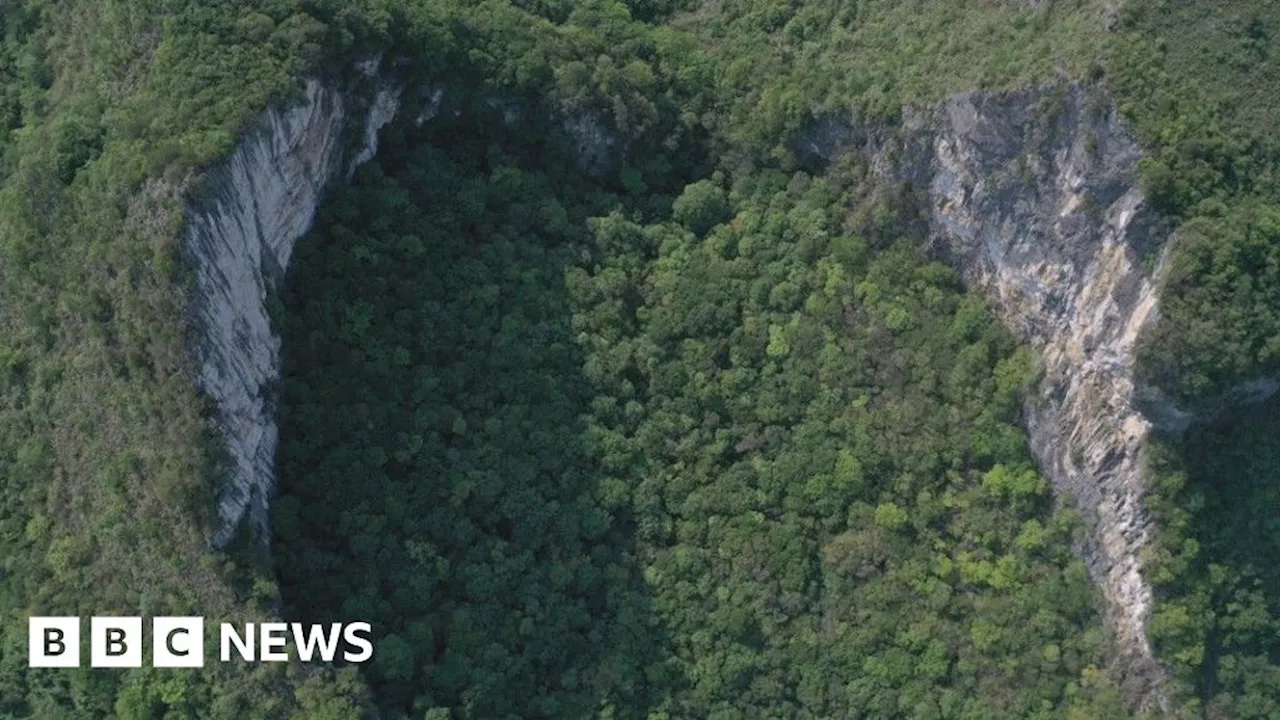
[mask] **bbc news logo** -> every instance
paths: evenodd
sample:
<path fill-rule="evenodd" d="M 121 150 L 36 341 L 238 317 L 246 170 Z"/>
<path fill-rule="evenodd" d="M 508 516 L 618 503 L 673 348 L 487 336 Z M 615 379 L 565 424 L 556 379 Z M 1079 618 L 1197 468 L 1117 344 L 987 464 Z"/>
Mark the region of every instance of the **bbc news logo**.
<path fill-rule="evenodd" d="M 340 655 L 348 663 L 362 663 L 372 658 L 373 646 L 368 637 L 372 627 L 367 623 L 304 625 L 297 623 L 268 622 L 259 624 L 246 623 L 242 630 L 229 623 L 221 623 L 219 630 L 219 658 L 221 662 L 286 662 L 292 659 L 286 648 L 292 638 L 297 660 L 331 662 Z M 151 666 L 163 668 L 197 668 L 205 665 L 204 619 L 200 617 L 153 617 L 149 634 Z M 143 665 L 144 625 L 142 617 L 91 617 L 90 622 L 90 668 L 137 668 Z M 29 666 L 33 668 L 76 668 L 81 666 L 81 617 L 29 617 Z"/>

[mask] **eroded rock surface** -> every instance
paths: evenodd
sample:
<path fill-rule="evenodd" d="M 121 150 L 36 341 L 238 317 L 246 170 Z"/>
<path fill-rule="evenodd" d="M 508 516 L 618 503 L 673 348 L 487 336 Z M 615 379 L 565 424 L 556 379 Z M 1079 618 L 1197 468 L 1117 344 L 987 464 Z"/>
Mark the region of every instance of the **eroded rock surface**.
<path fill-rule="evenodd" d="M 1157 279 L 1167 251 L 1167 231 L 1144 203 L 1137 181 L 1138 145 L 1105 104 L 1091 103 L 1082 89 L 1060 88 L 995 94 L 971 93 L 953 97 L 937 110 L 909 119 L 908 126 L 933 136 L 926 153 L 903 159 L 907 175 L 928 189 L 934 249 L 956 265 L 971 286 L 983 290 L 999 314 L 1023 339 L 1042 350 L 1043 380 L 1027 406 L 1026 423 L 1034 456 L 1059 493 L 1072 498 L 1093 531 L 1081 551 L 1092 576 L 1102 589 L 1119 651 L 1117 666 L 1127 692 L 1148 710 L 1163 706 L 1158 687 L 1164 674 L 1154 657 L 1144 629 L 1152 607 L 1152 590 L 1142 575 L 1142 551 L 1150 535 L 1140 451 L 1152 425 L 1134 405 L 1134 348 L 1140 329 L 1157 318 Z"/>
<path fill-rule="evenodd" d="M 405 93 L 401 84 L 383 71 L 380 57 L 357 64 L 352 84 L 343 91 L 315 80 L 307 81 L 303 101 L 291 107 L 269 109 L 228 158 L 205 175 L 187 209 L 183 245 L 197 279 L 191 305 L 196 384 L 215 401 L 217 426 L 226 441 L 231 479 L 218 499 L 221 523 L 211 542 L 224 548 L 247 518 L 260 543 L 270 539 L 268 507 L 275 488 L 274 458 L 278 442 L 276 395 L 281 380 L 280 339 L 271 324 L 267 302 L 284 276 L 296 241 L 309 230 L 325 189 L 333 181 L 349 180 L 358 166 L 376 156 L 379 131 L 409 105 L 407 116 L 418 128 L 444 111 L 445 90 L 427 85 Z M 561 118 L 562 122 L 586 134 L 573 136 L 575 159 L 584 172 L 603 171 L 619 141 L 604 124 Z M 490 104 L 508 125 L 519 120 L 520 106 L 497 98 Z"/>
<path fill-rule="evenodd" d="M 267 508 L 274 486 L 274 459 L 278 436 L 273 395 L 280 381 L 280 340 L 268 317 L 267 298 L 286 270 L 296 240 L 310 228 L 324 189 L 332 179 L 374 156 L 378 130 L 397 112 L 399 91 L 387 88 L 375 91 L 367 110 L 343 94 L 312 79 L 306 85 L 304 101 L 292 108 L 267 112 L 229 158 L 207 174 L 187 212 L 183 246 L 196 275 L 193 324 L 198 338 L 191 349 L 197 364 L 197 385 L 217 403 L 216 421 L 227 442 L 231 471 L 230 482 L 219 497 L 220 528 L 212 540 L 217 547 L 227 544 L 246 515 L 261 538 L 269 538 Z"/>
<path fill-rule="evenodd" d="M 1092 529 L 1080 552 L 1101 589 L 1119 648 L 1117 664 L 1129 694 L 1149 710 L 1161 707 L 1161 672 L 1145 635 L 1153 595 L 1142 575 L 1141 551 L 1149 537 L 1140 451 L 1153 424 L 1136 405 L 1133 378 L 1134 344 L 1142 327 L 1158 317 L 1156 284 L 1167 250 L 1167 231 L 1145 205 L 1136 181 L 1139 148 L 1105 103 L 1091 103 L 1080 88 L 1060 87 L 1000 93 L 966 93 L 926 111 L 907 113 L 900 133 L 858 131 L 856 122 L 829 119 L 815 128 L 806 151 L 829 159 L 852 147 L 868 153 L 883 176 L 906 181 L 926 192 L 933 250 L 954 264 L 971 286 L 984 292 L 1008 325 L 1043 353 L 1043 380 L 1026 410 L 1033 454 L 1061 497 L 1072 497 Z M 272 395 L 280 380 L 280 340 L 271 327 L 266 300 L 286 268 L 296 240 L 309 229 L 324 187 L 376 153 L 377 131 L 398 113 L 400 92 L 387 88 L 358 104 L 312 81 L 300 106 L 266 113 L 260 125 L 208 179 L 209 190 L 189 209 L 185 243 L 197 275 L 197 384 L 214 399 L 233 465 L 232 481 L 218 503 L 223 525 L 213 542 L 225 545 L 246 515 L 262 538 L 269 537 L 267 506 L 273 490 L 277 430 Z M 575 127 L 577 157 L 587 173 L 606 144 L 591 126 Z M 434 90 L 414 118 L 417 125 L 440 109 L 440 93 Z"/>
<path fill-rule="evenodd" d="M 1159 689 L 1163 676 L 1144 631 L 1152 607 L 1152 592 L 1142 573 L 1142 551 L 1151 532 L 1143 498 L 1142 446 L 1153 425 L 1135 405 L 1134 346 L 1140 330 L 1158 316 L 1157 283 L 1168 249 L 1168 231 L 1144 203 L 1137 179 L 1138 144 L 1118 121 L 1108 103 L 1092 101 L 1079 87 L 1062 86 L 997 93 L 972 92 L 954 96 L 936 108 L 906 113 L 898 133 L 856 131 L 856 123 L 820 122 L 804 151 L 829 158 L 856 146 L 869 155 L 879 175 L 908 182 L 927 196 L 931 250 L 957 267 L 969 286 L 983 292 L 1007 325 L 1041 352 L 1043 377 L 1025 412 L 1032 451 L 1061 498 L 1072 498 L 1092 530 L 1080 550 L 1094 581 L 1101 587 L 1118 648 L 1115 667 L 1128 696 L 1144 709 L 1157 710 L 1165 705 Z"/>

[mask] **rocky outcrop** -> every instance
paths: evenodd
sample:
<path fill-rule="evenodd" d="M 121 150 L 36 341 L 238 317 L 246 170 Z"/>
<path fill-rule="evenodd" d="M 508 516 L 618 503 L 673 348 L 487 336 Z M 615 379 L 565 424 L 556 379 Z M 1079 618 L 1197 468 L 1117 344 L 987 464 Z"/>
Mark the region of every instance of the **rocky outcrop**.
<path fill-rule="evenodd" d="M 229 157 L 205 175 L 187 209 L 183 247 L 196 278 L 191 307 L 195 341 L 192 346 L 197 385 L 217 404 L 216 423 L 227 443 L 230 477 L 219 498 L 221 525 L 213 539 L 215 546 L 226 545 L 246 517 L 261 538 L 269 537 L 267 509 L 274 487 L 274 458 L 277 442 L 276 414 L 272 396 L 280 381 L 280 340 L 268 317 L 267 300 L 286 270 L 296 240 L 308 231 L 325 188 L 334 177 L 349 176 L 358 164 L 372 158 L 377 149 L 377 131 L 395 115 L 401 93 L 393 87 L 377 88 L 368 100 L 309 80 L 301 103 L 291 108 L 269 110 Z"/>
<path fill-rule="evenodd" d="M 1141 551 L 1149 536 L 1140 451 L 1153 423 L 1136 402 L 1143 393 L 1134 387 L 1134 345 L 1142 328 L 1158 317 L 1157 281 L 1168 251 L 1166 230 L 1146 207 L 1137 184 L 1138 146 L 1105 103 L 1094 103 L 1076 86 L 997 93 L 966 93 L 925 111 L 907 112 L 899 132 L 868 132 L 855 122 L 828 118 L 813 129 L 803 153 L 830 159 L 852 147 L 868 153 L 879 173 L 925 190 L 933 252 L 953 263 L 971 286 L 984 292 L 1000 315 L 1022 338 L 1042 351 L 1043 377 L 1025 412 L 1032 450 L 1060 496 L 1072 498 L 1092 529 L 1080 550 L 1092 576 L 1102 589 L 1119 650 L 1116 666 L 1131 697 L 1148 710 L 1163 706 L 1159 689 L 1162 673 L 1144 633 L 1153 595 L 1142 575 Z M 217 404 L 216 422 L 227 441 L 232 476 L 218 503 L 223 524 L 212 540 L 223 546 L 246 517 L 261 537 L 269 537 L 267 510 L 273 488 L 277 434 L 272 395 L 280 380 L 280 339 L 272 329 L 266 302 L 287 267 L 295 241 L 309 229 L 325 187 L 376 153 L 377 131 L 399 111 L 401 92 L 389 86 L 362 99 L 311 81 L 299 106 L 269 111 L 227 160 L 208 174 L 188 209 L 184 243 L 197 280 L 194 303 L 196 382 Z M 597 124 L 579 119 L 564 122 L 584 174 L 596 169 L 616 144 Z M 426 107 L 412 116 L 418 126 L 440 109 L 440 91 L 425 91 Z"/>
<path fill-rule="evenodd" d="M 1152 425 L 1134 405 L 1134 346 L 1140 330 L 1157 316 L 1156 279 L 1167 251 L 1158 247 L 1167 234 L 1143 202 L 1137 183 L 1138 145 L 1104 105 L 1091 106 L 1080 88 L 1056 89 L 995 94 L 971 93 L 951 98 L 940 109 L 908 119 L 908 125 L 933 136 L 926 158 L 905 158 L 909 174 L 928 189 L 935 250 L 958 266 L 971 286 L 981 289 L 1015 332 L 1042 351 L 1043 379 L 1027 406 L 1026 421 L 1032 451 L 1059 493 L 1072 498 L 1093 531 L 1081 551 L 1092 576 L 1102 589 L 1119 651 L 1118 664 L 1127 691 L 1149 710 L 1161 705 L 1158 688 L 1162 675 L 1145 634 L 1153 594 L 1142 574 L 1141 552 L 1149 537 L 1148 518 L 1143 505 L 1142 445 Z"/>
<path fill-rule="evenodd" d="M 588 111 L 583 112 L 565 116 L 561 123 L 561 128 L 568 138 L 577 169 L 585 176 L 595 179 L 600 179 L 615 171 L 620 161 L 618 134 L 596 114 Z"/>
<path fill-rule="evenodd" d="M 1137 183 L 1138 145 L 1105 103 L 1093 102 L 1080 87 L 1063 86 L 999 93 L 966 92 L 926 111 L 905 112 L 903 126 L 894 134 L 857 133 L 855 123 L 824 122 L 809 138 L 807 153 L 830 157 L 853 145 L 867 152 L 880 175 L 909 183 L 926 195 L 932 251 L 958 268 L 969 286 L 983 292 L 1006 323 L 1024 340 L 1041 350 L 1043 375 L 1037 391 L 1027 402 L 1025 418 L 1033 453 L 1061 498 L 1072 498 L 1092 531 L 1079 549 L 1095 582 L 1101 587 L 1118 649 L 1115 668 L 1129 696 L 1141 707 L 1154 710 L 1164 706 L 1159 690 L 1162 673 L 1145 634 L 1153 594 L 1142 573 L 1142 551 L 1149 537 L 1149 520 L 1143 505 L 1142 447 L 1153 423 L 1135 406 L 1134 345 L 1142 328 L 1158 316 L 1157 281 L 1167 254 L 1167 230 L 1145 205 Z"/>

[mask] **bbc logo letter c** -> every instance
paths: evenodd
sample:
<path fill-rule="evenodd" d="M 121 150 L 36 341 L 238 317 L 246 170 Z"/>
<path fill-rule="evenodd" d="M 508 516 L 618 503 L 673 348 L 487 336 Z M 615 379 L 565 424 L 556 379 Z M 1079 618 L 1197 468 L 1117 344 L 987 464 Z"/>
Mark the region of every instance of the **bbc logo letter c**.
<path fill-rule="evenodd" d="M 202 617 L 155 617 L 153 621 L 152 646 L 154 667 L 204 667 L 204 621 Z"/>

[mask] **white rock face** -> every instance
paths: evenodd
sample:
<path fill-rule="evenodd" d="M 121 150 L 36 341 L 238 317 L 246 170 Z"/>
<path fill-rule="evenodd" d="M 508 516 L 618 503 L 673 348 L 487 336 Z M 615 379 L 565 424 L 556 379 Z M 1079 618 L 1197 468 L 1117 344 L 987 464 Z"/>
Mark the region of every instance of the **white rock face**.
<path fill-rule="evenodd" d="M 359 166 L 374 157 L 377 151 L 378 143 L 378 132 L 394 118 L 399 109 L 400 99 L 399 91 L 383 89 L 376 94 L 373 104 L 368 113 L 363 136 L 363 146 L 349 167 L 346 178 L 349 180 Z"/>
<path fill-rule="evenodd" d="M 274 460 L 278 434 L 272 396 L 281 379 L 280 338 L 272 328 L 265 302 L 287 268 L 295 241 L 310 228 L 323 191 L 331 179 L 374 156 L 378 131 L 398 110 L 399 91 L 379 90 L 359 129 L 353 131 L 351 103 L 338 92 L 311 81 L 307 83 L 304 102 L 288 110 L 270 110 L 227 160 L 207 175 L 206 188 L 188 209 L 183 246 L 196 273 L 195 323 L 199 340 L 191 350 L 198 364 L 197 385 L 217 403 L 217 425 L 226 439 L 232 467 L 231 482 L 218 500 L 222 526 L 213 539 L 215 546 L 225 546 L 246 514 L 262 540 L 269 538 L 267 507 L 274 488 Z M 353 133 L 360 147 L 348 148 Z"/>
<path fill-rule="evenodd" d="M 931 162 L 914 170 L 927 176 L 935 249 L 959 266 L 970 286 L 983 290 L 1001 316 L 1021 337 L 1041 350 L 1043 375 L 1037 395 L 1028 401 L 1026 420 L 1033 453 L 1061 496 L 1071 496 L 1093 531 L 1081 551 L 1093 578 L 1102 589 L 1119 651 L 1116 667 L 1127 692 L 1144 710 L 1164 709 L 1159 687 L 1164 673 L 1154 657 L 1144 629 L 1152 608 L 1152 589 L 1143 577 L 1141 552 L 1149 538 L 1149 519 L 1143 504 L 1144 480 L 1140 451 L 1152 425 L 1134 405 L 1134 346 L 1140 330 L 1158 316 L 1157 284 L 1169 247 L 1166 234 L 1146 208 L 1137 184 L 1138 145 L 1105 107 L 1090 108 L 1082 91 L 1072 90 L 959 95 L 919 123 L 932 129 Z"/>
<path fill-rule="evenodd" d="M 1016 334 L 1042 351 L 1043 379 L 1025 411 L 1032 451 L 1060 497 L 1071 497 L 1092 529 L 1080 552 L 1105 597 L 1118 648 L 1116 667 L 1128 694 L 1143 710 L 1163 710 L 1162 673 L 1144 633 L 1153 595 L 1142 574 L 1141 552 L 1149 538 L 1140 450 L 1153 424 L 1137 405 L 1133 378 L 1134 344 L 1142 327 L 1158 318 L 1158 281 L 1169 251 L 1168 233 L 1144 204 L 1137 183 L 1138 147 L 1107 107 L 1091 107 L 1080 89 L 961 94 L 936 108 L 908 115 L 901 135 L 861 134 L 851 123 L 829 119 L 815 128 L 801 152 L 831 158 L 854 146 L 869 154 L 880 173 L 926 191 L 933 250 L 959 268 L 969 285 L 982 291 Z M 260 125 L 208 179 L 210 189 L 189 210 L 184 242 L 197 273 L 196 319 L 200 340 L 192 350 L 199 364 L 198 384 L 218 405 L 217 419 L 233 463 L 232 482 L 218 502 L 223 524 L 213 543 L 224 546 L 246 514 L 263 540 L 269 537 L 267 509 L 273 490 L 277 426 L 271 395 L 280 380 L 280 340 L 271 327 L 265 302 L 287 267 L 295 241 L 309 229 L 324 186 L 375 156 L 378 131 L 399 112 L 400 91 L 381 90 L 357 120 L 342 95 L 311 81 L 301 106 L 266 113 Z M 413 123 L 420 125 L 440 111 L 441 92 L 428 90 Z M 1263 380 L 1240 389 L 1241 398 L 1256 400 L 1276 391 L 1280 382 Z M 1172 408 L 1167 411 L 1174 425 L 1194 419 Z M 590 148 L 578 147 L 578 162 L 592 163 Z"/>
<path fill-rule="evenodd" d="M 1105 598 L 1107 618 L 1118 646 L 1113 668 L 1128 696 L 1142 709 L 1160 711 L 1166 705 L 1160 689 L 1164 674 L 1144 633 L 1154 596 L 1142 573 L 1142 550 L 1149 539 L 1149 519 L 1143 504 L 1145 482 L 1140 451 L 1153 425 L 1135 404 L 1134 346 L 1141 329 L 1158 317 L 1158 282 L 1169 250 L 1168 233 L 1144 203 L 1137 180 L 1138 145 L 1106 104 L 1091 104 L 1079 87 L 1062 87 L 995 93 L 964 93 L 925 111 L 905 112 L 903 132 L 868 131 L 834 117 L 817 124 L 799 153 L 829 159 L 854 146 L 866 154 L 879 174 L 924 191 L 933 253 L 957 267 L 969 286 L 984 293 L 1003 320 L 1023 340 L 1041 351 L 1043 377 L 1024 411 L 1032 452 L 1060 498 L 1071 498 L 1092 531 L 1079 551 Z"/>
<path fill-rule="evenodd" d="M 1066 89 L 956 95 L 939 108 L 909 119 L 921 140 L 915 149 L 905 142 L 898 167 L 918 187 L 928 187 L 934 249 L 957 265 L 971 287 L 982 290 L 1008 325 L 1042 352 L 1043 380 L 1025 410 L 1032 452 L 1060 495 L 1072 498 L 1093 531 L 1080 550 L 1093 578 L 1103 591 L 1118 650 L 1114 665 L 1126 693 L 1142 711 L 1168 712 L 1161 687 L 1165 674 L 1154 656 L 1145 632 L 1154 595 L 1143 575 L 1142 552 L 1150 537 L 1149 518 L 1142 501 L 1146 485 L 1141 453 L 1152 426 L 1177 434 L 1193 423 L 1212 423 L 1234 408 L 1261 401 L 1280 390 L 1280 378 L 1260 378 L 1239 384 L 1195 414 L 1163 399 L 1157 388 L 1135 386 L 1135 344 L 1142 329 L 1158 319 L 1158 288 L 1173 245 L 1169 230 L 1145 207 L 1136 176 L 1140 148 L 1107 106 L 1091 104 L 1082 90 Z"/>

